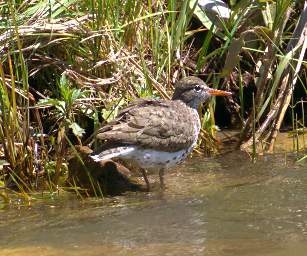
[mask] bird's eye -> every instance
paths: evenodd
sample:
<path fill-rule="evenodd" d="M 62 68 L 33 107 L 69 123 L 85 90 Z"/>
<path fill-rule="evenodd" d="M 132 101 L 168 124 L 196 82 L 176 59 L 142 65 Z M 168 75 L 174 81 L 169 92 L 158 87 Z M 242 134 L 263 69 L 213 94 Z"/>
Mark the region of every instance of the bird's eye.
<path fill-rule="evenodd" d="M 194 89 L 196 89 L 194 90 L 198 92 L 201 91 L 201 86 L 199 85 L 195 85 Z"/>

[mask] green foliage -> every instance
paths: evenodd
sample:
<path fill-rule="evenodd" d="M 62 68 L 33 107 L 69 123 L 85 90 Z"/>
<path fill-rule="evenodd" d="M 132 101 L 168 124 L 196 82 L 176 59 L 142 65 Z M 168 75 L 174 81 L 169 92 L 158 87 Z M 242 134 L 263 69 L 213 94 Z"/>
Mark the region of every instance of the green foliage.
<path fill-rule="evenodd" d="M 55 107 L 54 115 L 55 115 L 59 123 L 59 127 L 65 127 L 65 129 L 70 128 L 75 136 L 80 137 L 84 134 L 85 130 L 76 123 L 75 118 L 76 113 L 81 104 L 78 100 L 79 100 L 86 96 L 86 91 L 82 91 L 81 89 L 72 88 L 64 73 L 62 75 L 58 85 L 59 98 L 54 98 L 40 99 L 37 105 L 40 106 L 46 106 L 46 105 L 50 106 Z"/>

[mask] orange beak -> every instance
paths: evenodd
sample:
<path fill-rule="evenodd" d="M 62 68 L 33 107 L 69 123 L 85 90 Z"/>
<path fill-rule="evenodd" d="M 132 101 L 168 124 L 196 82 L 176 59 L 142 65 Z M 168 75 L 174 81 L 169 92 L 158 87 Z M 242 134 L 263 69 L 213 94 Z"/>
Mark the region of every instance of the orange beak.
<path fill-rule="evenodd" d="M 233 94 L 230 92 L 225 91 L 216 89 L 210 89 L 206 92 L 209 94 L 215 96 L 229 96 Z"/>

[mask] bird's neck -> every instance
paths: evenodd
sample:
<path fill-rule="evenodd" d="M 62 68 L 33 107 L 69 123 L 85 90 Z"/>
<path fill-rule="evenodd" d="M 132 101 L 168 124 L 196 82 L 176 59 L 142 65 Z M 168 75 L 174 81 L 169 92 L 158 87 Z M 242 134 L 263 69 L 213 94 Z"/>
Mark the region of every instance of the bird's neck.
<path fill-rule="evenodd" d="M 199 102 L 195 101 L 197 100 L 191 100 L 189 101 L 185 100 L 179 99 L 177 100 L 183 103 L 189 107 L 195 110 L 198 110 Z"/>

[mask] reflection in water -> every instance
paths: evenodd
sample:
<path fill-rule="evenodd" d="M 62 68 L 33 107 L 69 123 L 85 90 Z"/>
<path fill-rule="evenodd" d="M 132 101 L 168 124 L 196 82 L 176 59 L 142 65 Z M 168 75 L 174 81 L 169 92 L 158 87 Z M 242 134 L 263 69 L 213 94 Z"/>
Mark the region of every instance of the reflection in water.
<path fill-rule="evenodd" d="M 166 174 L 167 190 L 162 194 L 158 192 L 147 193 L 130 193 L 124 196 L 96 201 L 89 200 L 84 202 L 73 200 L 37 203 L 30 207 L 8 209 L 0 211 L 0 255 L 77 255 L 223 255 L 227 256 L 264 255 L 271 256 L 280 255 L 306 255 L 307 245 L 307 178 L 306 163 L 296 165 L 292 159 L 279 155 L 264 157 L 253 165 L 244 154 L 236 152 L 213 159 L 192 159 L 177 170 Z"/>

